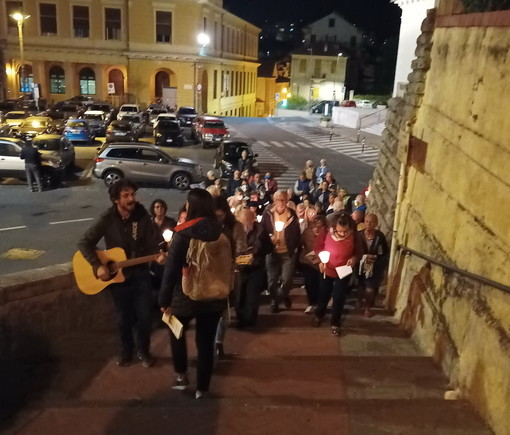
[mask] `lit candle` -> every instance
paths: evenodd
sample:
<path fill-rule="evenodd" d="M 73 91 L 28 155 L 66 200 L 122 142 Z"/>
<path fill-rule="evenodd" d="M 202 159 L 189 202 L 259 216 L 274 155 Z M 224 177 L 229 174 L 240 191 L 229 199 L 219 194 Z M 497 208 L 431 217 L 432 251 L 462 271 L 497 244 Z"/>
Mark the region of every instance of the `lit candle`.
<path fill-rule="evenodd" d="M 171 241 L 173 235 L 173 231 L 166 229 L 163 233 L 163 237 L 165 241 L 167 243 Z"/>
<path fill-rule="evenodd" d="M 302 218 L 300 218 L 299 221 L 300 224 L 304 222 L 304 219 Z"/>
<path fill-rule="evenodd" d="M 262 219 L 262 215 L 257 215 L 256 218 L 257 222 L 258 222 L 260 223 Z"/>
<path fill-rule="evenodd" d="M 329 261 L 330 257 L 330 252 L 328 251 L 322 251 L 318 253 L 318 255 L 320 260 L 326 267 L 326 265 Z M 325 268 L 324 271 L 324 280 L 326 277 Z"/>
<path fill-rule="evenodd" d="M 277 232 L 281 232 L 283 229 L 285 224 L 283 223 L 285 222 L 280 221 L 276 221 L 275 224 L 275 229 Z"/>
<path fill-rule="evenodd" d="M 233 213 L 235 212 L 235 207 L 233 207 L 229 210 Z"/>

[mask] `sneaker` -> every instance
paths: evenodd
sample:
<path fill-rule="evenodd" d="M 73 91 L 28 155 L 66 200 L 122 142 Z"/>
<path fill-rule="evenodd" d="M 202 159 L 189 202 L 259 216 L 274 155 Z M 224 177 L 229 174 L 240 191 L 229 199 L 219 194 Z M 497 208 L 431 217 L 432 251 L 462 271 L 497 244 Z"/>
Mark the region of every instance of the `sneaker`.
<path fill-rule="evenodd" d="M 312 327 L 319 327 L 321 323 L 321 319 L 316 316 L 314 316 L 311 323 Z"/>
<path fill-rule="evenodd" d="M 332 326 L 331 329 L 333 335 L 336 336 L 340 336 L 340 327 L 338 326 Z"/>
<path fill-rule="evenodd" d="M 215 345 L 215 356 L 219 359 L 225 359 L 225 354 L 223 346 L 223 343 L 219 342 L 216 342 Z"/>
<path fill-rule="evenodd" d="M 195 394 L 195 399 L 201 399 L 206 398 L 207 393 L 203 391 L 197 390 Z"/>
<path fill-rule="evenodd" d="M 120 367 L 126 367 L 130 365 L 132 361 L 132 355 L 128 353 L 122 353 L 117 360 L 116 364 Z"/>
<path fill-rule="evenodd" d="M 290 310 L 292 306 L 292 301 L 290 297 L 288 296 L 287 296 L 283 298 L 284 306 L 285 304 L 286 309 Z"/>
<path fill-rule="evenodd" d="M 304 313 L 307 314 L 311 314 L 313 311 L 313 307 L 314 306 L 310 305 L 305 309 Z"/>
<path fill-rule="evenodd" d="M 278 313 L 280 311 L 277 302 L 273 300 L 270 305 L 270 312 L 273 313 Z"/>
<path fill-rule="evenodd" d="M 152 367 L 155 364 L 156 360 L 150 353 L 138 353 L 138 359 L 142 362 L 142 366 L 146 368 Z"/>
<path fill-rule="evenodd" d="M 185 390 L 189 385 L 189 380 L 187 375 L 185 374 L 176 374 L 174 383 L 172 387 L 172 389 L 177 390 Z"/>

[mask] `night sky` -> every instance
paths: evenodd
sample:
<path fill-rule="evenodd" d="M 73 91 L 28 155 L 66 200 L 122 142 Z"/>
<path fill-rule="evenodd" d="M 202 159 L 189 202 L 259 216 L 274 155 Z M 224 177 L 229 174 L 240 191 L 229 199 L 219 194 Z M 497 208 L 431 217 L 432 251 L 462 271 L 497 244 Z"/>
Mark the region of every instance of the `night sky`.
<path fill-rule="evenodd" d="M 233 13 L 260 27 L 264 26 L 266 19 L 269 24 L 280 21 L 295 22 L 302 20 L 303 25 L 310 23 L 335 10 L 345 17 L 349 21 L 358 25 L 368 32 L 373 32 L 377 37 L 382 39 L 392 36 L 398 36 L 401 11 L 399 7 L 388 0 L 257 0 L 253 1 L 247 0 L 224 0 L 224 7 Z"/>

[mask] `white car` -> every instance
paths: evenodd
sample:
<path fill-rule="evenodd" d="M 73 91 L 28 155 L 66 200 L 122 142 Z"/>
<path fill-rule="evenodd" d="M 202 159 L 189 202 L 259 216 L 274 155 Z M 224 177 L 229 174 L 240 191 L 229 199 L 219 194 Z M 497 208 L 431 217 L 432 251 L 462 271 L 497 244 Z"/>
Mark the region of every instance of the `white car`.
<path fill-rule="evenodd" d="M 175 113 L 161 113 L 157 115 L 157 117 L 152 121 L 152 125 L 154 128 L 156 127 L 159 120 L 163 119 L 173 121 L 179 122 Z"/>
<path fill-rule="evenodd" d="M 356 106 L 359 108 L 372 108 L 373 102 L 370 100 L 356 100 Z"/>
<path fill-rule="evenodd" d="M 136 115 L 140 114 L 141 116 L 142 112 L 140 106 L 136 104 L 125 104 L 120 107 L 117 117 L 117 120 L 122 120 L 123 117 L 129 115 Z"/>

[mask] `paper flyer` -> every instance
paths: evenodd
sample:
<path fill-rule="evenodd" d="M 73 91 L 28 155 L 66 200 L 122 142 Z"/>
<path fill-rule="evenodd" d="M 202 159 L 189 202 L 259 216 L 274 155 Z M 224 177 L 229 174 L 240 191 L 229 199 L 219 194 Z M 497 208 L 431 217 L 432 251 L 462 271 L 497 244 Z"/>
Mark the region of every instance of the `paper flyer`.
<path fill-rule="evenodd" d="M 345 266 L 340 266 L 335 268 L 339 278 L 341 279 L 351 274 L 352 274 L 353 270 L 351 266 L 349 266 L 343 265 Z"/>
<path fill-rule="evenodd" d="M 169 314 L 163 313 L 162 320 L 170 329 L 176 338 L 179 339 L 181 338 L 183 331 L 183 327 L 182 323 L 173 315 L 171 316 L 167 315 Z"/>

